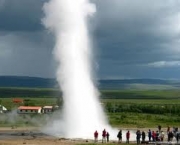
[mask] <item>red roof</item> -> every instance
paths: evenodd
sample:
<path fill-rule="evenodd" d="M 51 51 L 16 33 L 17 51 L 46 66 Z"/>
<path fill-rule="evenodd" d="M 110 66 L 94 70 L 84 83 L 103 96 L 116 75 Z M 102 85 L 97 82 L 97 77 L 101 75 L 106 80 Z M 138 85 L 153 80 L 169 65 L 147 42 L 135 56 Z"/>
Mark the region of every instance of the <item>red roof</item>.
<path fill-rule="evenodd" d="M 23 99 L 18 98 L 14 98 L 13 101 L 15 103 L 22 103 L 23 101 Z"/>
<path fill-rule="evenodd" d="M 37 106 L 21 106 L 17 108 L 20 110 L 38 110 L 42 108 L 43 107 Z"/>

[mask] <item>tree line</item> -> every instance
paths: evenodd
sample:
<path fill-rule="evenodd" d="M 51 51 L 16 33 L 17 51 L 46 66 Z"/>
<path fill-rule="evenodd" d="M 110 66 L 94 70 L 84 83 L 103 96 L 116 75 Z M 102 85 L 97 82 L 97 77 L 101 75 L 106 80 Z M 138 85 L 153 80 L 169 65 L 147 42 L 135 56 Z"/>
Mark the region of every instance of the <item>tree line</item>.
<path fill-rule="evenodd" d="M 123 104 L 107 102 L 108 103 L 105 103 L 104 107 L 106 112 L 110 113 L 127 112 L 141 113 L 158 114 L 165 114 L 180 115 L 180 104 Z"/>

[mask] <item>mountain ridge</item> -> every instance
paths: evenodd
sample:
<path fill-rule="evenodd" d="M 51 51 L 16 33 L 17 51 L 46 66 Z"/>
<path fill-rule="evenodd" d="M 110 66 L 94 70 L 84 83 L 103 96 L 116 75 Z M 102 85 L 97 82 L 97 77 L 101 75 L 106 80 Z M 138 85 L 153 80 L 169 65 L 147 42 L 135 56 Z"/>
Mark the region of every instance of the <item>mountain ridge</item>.
<path fill-rule="evenodd" d="M 158 85 L 161 88 L 168 88 L 175 89 L 180 87 L 180 80 L 171 80 L 157 79 L 153 79 L 143 78 L 141 79 L 108 79 L 98 80 L 97 83 L 98 88 L 103 89 L 128 89 L 133 88 L 144 87 L 145 85 L 149 88 L 157 88 Z M 40 77 L 22 76 L 0 76 L 0 87 L 18 87 L 37 88 L 57 88 L 58 86 L 58 84 L 55 78 L 44 78 Z"/>

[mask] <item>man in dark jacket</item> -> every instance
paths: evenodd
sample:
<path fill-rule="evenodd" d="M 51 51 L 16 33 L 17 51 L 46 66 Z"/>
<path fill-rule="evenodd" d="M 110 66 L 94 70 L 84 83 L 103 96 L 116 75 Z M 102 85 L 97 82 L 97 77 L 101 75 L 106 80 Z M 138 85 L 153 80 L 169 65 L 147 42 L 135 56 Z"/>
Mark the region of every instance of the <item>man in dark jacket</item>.
<path fill-rule="evenodd" d="M 106 134 L 107 142 L 109 142 L 109 137 L 110 135 L 108 131 Z"/>
<path fill-rule="evenodd" d="M 117 135 L 118 139 L 118 143 L 121 143 L 122 141 L 122 130 L 120 130 Z"/>
<path fill-rule="evenodd" d="M 152 137 L 152 133 L 150 129 L 149 129 L 148 133 L 149 141 L 150 142 Z"/>
<path fill-rule="evenodd" d="M 142 131 L 142 141 L 145 142 L 145 139 L 146 135 L 144 131 Z"/>
<path fill-rule="evenodd" d="M 136 135 L 137 145 L 141 144 L 140 143 L 141 134 L 140 130 L 137 130 Z"/>

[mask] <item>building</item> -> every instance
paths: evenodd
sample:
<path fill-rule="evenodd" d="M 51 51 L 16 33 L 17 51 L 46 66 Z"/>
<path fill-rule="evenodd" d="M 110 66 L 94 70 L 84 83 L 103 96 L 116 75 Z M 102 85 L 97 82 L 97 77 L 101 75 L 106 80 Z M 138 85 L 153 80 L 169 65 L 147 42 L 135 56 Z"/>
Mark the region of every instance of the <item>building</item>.
<path fill-rule="evenodd" d="M 14 103 L 18 104 L 19 103 L 23 103 L 24 102 L 23 99 L 17 98 L 15 98 L 11 101 Z"/>
<path fill-rule="evenodd" d="M 53 106 L 44 106 L 43 109 L 43 113 L 52 113 L 53 111 Z"/>
<path fill-rule="evenodd" d="M 5 106 L 0 105 L 0 113 L 3 113 L 7 112 L 7 108 L 3 107 Z"/>
<path fill-rule="evenodd" d="M 18 107 L 17 113 L 22 114 L 37 114 L 42 112 L 42 107 L 38 106 L 22 106 Z"/>

